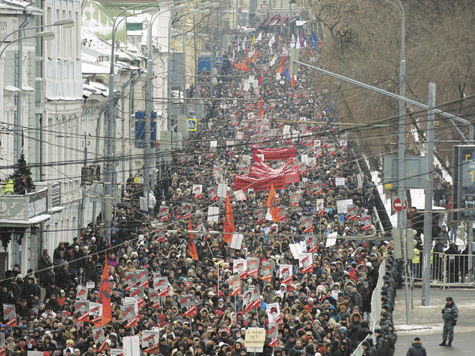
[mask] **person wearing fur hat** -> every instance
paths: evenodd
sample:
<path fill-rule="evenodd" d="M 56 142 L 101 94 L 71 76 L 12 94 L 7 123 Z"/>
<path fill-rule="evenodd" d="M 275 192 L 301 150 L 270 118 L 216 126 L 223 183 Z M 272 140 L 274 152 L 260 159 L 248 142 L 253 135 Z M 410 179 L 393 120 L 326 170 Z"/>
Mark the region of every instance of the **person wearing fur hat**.
<path fill-rule="evenodd" d="M 411 345 L 406 354 L 406 356 L 427 356 L 427 353 L 425 348 L 422 344 L 421 340 L 419 337 L 415 337 L 414 340 Z"/>

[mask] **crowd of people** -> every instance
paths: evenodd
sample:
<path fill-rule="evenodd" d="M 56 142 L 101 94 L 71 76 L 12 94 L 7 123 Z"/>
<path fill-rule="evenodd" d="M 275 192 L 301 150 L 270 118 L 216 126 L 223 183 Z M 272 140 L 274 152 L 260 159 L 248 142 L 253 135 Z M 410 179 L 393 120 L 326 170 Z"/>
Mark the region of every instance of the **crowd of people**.
<path fill-rule="evenodd" d="M 289 61 L 285 53 L 298 40 L 302 57 L 312 61 L 317 59 L 316 42 L 308 35 L 285 36 L 272 33 L 247 34 L 233 31 L 233 45 L 228 52 L 233 80 L 219 81 L 211 97 L 208 87 L 198 87 L 201 96 L 210 96 L 206 116 L 199 124 L 201 129 L 188 140 L 186 149 L 174 154 L 168 177 L 164 177 L 155 188 L 156 210 L 149 216 L 140 211 L 133 181 L 128 184 L 129 194 L 115 210 L 115 222 L 109 242 L 104 237 L 104 231 L 91 226 L 71 243 L 62 243 L 53 251 L 43 250 L 38 269 L 22 277 L 18 268 L 8 272 L 0 293 L 4 323 L 0 327 L 8 355 L 26 355 L 26 351 L 44 351 L 54 355 L 119 355 L 126 336 L 139 335 L 142 352 L 165 355 L 247 355 L 245 339 L 248 328 L 261 327 L 267 329 L 267 338 L 261 354 L 348 356 L 362 341 L 366 355 L 393 355 L 395 339 L 392 320 L 393 303 L 399 277 L 389 243 L 364 238 L 376 235 L 377 227 L 373 214 L 374 188 L 370 178 L 360 173 L 348 139 L 334 124 L 341 118 L 324 90 L 315 85 L 308 68 L 300 67 L 295 78 L 288 74 Z M 274 170 L 286 164 L 299 170 L 299 179 L 276 189 L 275 203 L 279 210 L 278 222 L 267 213 L 268 190 L 242 188 L 238 195 L 233 187 L 236 174 L 246 176 L 253 162 L 263 159 L 253 156 L 253 146 L 273 148 L 294 146 L 296 154 L 293 158 L 267 162 Z M 372 344 L 370 320 L 372 294 L 378 279 L 378 267 L 387 258 L 381 295 L 382 313 L 373 317 L 379 325 Z M 228 210 L 226 194 L 232 211 L 235 231 L 232 242 L 226 241 L 223 231 Z M 111 320 L 103 325 L 98 306 L 105 297 L 111 298 Z M 311 264 L 302 268 L 296 246 L 311 257 Z M 157 345 L 150 345 L 148 331 L 158 331 Z M 256 270 L 242 269 L 243 260 L 249 267 L 257 259 Z M 15 305 L 14 320 L 6 318 L 12 311 L 4 306 Z M 270 324 L 272 306 L 279 312 Z M 241 235 L 243 241 L 235 243 L 234 235 Z M 101 288 L 108 282 L 110 295 Z M 283 266 L 289 266 L 285 276 Z"/>

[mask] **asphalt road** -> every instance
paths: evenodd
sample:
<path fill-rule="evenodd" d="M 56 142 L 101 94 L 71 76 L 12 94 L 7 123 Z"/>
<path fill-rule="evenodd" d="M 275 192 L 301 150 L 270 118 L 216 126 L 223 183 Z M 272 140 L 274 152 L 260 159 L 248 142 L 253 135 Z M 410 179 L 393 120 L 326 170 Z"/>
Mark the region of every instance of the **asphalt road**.
<path fill-rule="evenodd" d="M 471 356 L 475 355 L 475 289 L 451 289 L 443 290 L 439 288 L 431 288 L 430 293 L 430 306 L 426 307 L 421 306 L 421 288 L 415 288 L 413 300 L 414 308 L 412 311 L 412 325 L 406 325 L 406 315 L 404 289 L 397 290 L 396 304 L 393 317 L 398 337 L 395 356 L 405 356 L 408 349 L 416 336 L 420 337 L 423 344 L 427 351 L 428 356 L 442 355 L 463 356 Z M 452 348 L 438 346 L 442 339 L 442 330 L 443 324 L 441 312 L 447 296 L 452 296 L 459 309 L 459 318 L 455 330 L 455 336 Z"/>

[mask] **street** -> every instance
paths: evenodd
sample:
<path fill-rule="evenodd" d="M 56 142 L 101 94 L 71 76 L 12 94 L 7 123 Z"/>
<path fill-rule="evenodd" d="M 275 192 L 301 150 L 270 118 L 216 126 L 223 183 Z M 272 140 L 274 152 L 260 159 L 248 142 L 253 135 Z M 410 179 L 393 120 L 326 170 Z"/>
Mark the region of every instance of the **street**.
<path fill-rule="evenodd" d="M 421 288 L 414 288 L 414 307 L 412 317 L 414 326 L 408 327 L 406 324 L 406 320 L 404 296 L 404 289 L 398 290 L 394 314 L 394 322 L 398 337 L 395 356 L 405 356 L 409 347 L 416 336 L 420 337 L 423 345 L 426 349 L 428 355 L 452 355 L 463 356 L 474 355 L 475 339 L 475 299 L 474 301 L 475 290 L 471 289 L 450 289 L 444 290 L 437 288 L 431 288 L 430 293 L 431 306 L 425 307 L 421 307 Z M 443 326 L 441 310 L 445 304 L 445 297 L 452 296 L 459 309 L 459 316 L 457 324 L 455 328 L 455 336 L 452 348 L 438 346 L 442 340 L 442 330 Z"/>

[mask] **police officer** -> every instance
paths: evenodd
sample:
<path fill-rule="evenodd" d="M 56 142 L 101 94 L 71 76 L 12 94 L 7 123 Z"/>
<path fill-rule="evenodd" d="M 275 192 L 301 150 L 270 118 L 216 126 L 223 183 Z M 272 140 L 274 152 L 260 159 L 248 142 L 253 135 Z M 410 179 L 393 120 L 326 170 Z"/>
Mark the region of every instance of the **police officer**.
<path fill-rule="evenodd" d="M 4 185 L 3 188 L 3 194 L 6 195 L 10 194 L 14 194 L 14 182 L 12 178 L 8 178 L 8 179 Z"/>
<path fill-rule="evenodd" d="M 451 347 L 454 335 L 454 326 L 456 325 L 458 317 L 458 308 L 454 302 L 452 297 L 446 297 L 446 304 L 442 311 L 443 318 L 444 322 L 443 333 L 443 340 L 440 346 L 447 346 Z M 448 345 L 446 342 L 448 337 Z"/>

